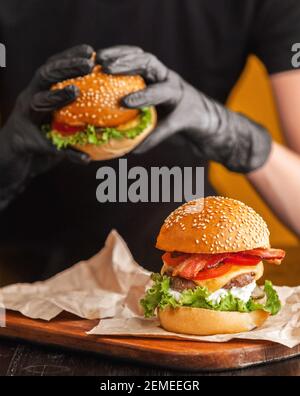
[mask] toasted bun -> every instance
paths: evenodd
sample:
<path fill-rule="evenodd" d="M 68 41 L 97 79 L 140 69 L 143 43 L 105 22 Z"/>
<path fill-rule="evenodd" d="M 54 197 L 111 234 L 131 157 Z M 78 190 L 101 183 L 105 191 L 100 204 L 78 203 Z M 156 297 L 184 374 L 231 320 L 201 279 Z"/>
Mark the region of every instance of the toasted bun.
<path fill-rule="evenodd" d="M 248 273 L 254 273 L 254 280 L 256 281 L 260 279 L 263 275 L 264 271 L 264 266 L 262 261 L 255 266 L 233 265 L 231 269 L 223 275 L 213 278 L 203 280 L 199 280 L 193 279 L 193 282 L 199 286 L 207 288 L 209 292 L 213 292 L 221 288 L 227 284 L 230 280 L 240 275 Z M 168 273 L 168 267 L 164 264 L 161 271 L 161 274 Z"/>
<path fill-rule="evenodd" d="M 189 253 L 208 253 L 210 254 L 228 252 L 236 252 L 258 248 L 270 248 L 268 227 L 260 215 L 257 214 L 253 209 L 241 202 L 230 198 L 218 197 L 212 196 L 191 201 L 181 206 L 171 213 L 165 221 L 161 229 L 157 239 L 156 247 L 165 251 L 177 251 Z"/>
<path fill-rule="evenodd" d="M 82 151 L 88 154 L 92 160 L 108 160 L 114 158 L 120 157 L 131 151 L 143 141 L 152 131 L 155 127 L 157 118 L 155 107 L 151 107 L 151 114 L 152 120 L 150 125 L 140 134 L 133 139 L 123 138 L 125 139 L 110 139 L 107 143 L 99 145 L 100 146 L 89 144 L 85 145 L 81 145 L 75 146 L 76 150 Z M 129 123 L 126 124 L 129 125 Z"/>
<path fill-rule="evenodd" d="M 119 75 L 110 75 L 101 72 L 101 68 L 98 64 L 90 74 L 80 77 L 69 79 L 52 86 L 52 89 L 61 89 L 69 85 L 74 85 L 78 87 L 80 91 L 78 98 L 73 102 L 66 106 L 54 112 L 53 117 L 53 122 L 75 126 L 85 126 L 89 124 L 98 127 L 115 127 L 120 131 L 132 128 L 139 122 L 139 117 L 140 111 L 135 109 L 128 109 L 121 106 L 120 101 L 123 97 L 131 93 L 144 89 L 145 85 L 143 78 L 137 75 L 133 76 Z M 132 139 L 124 137 L 124 139 L 110 139 L 107 143 L 99 145 L 88 144 L 73 146 L 78 150 L 86 153 L 94 160 L 105 160 L 120 157 L 131 151 L 145 139 L 155 127 L 157 119 L 156 109 L 151 106 L 151 123 L 144 131 Z"/>
<path fill-rule="evenodd" d="M 172 332 L 184 334 L 199 335 L 227 334 L 232 333 L 246 332 L 262 325 L 268 317 L 268 313 L 262 310 L 257 310 L 249 313 L 231 312 L 225 312 L 199 308 L 181 307 L 175 309 L 169 308 L 163 310 L 159 310 L 158 315 L 161 325 L 166 330 Z"/>
<path fill-rule="evenodd" d="M 112 75 L 106 74 L 101 72 L 101 68 L 98 64 L 94 69 L 92 73 L 84 76 L 70 79 L 58 83 L 52 86 L 52 89 L 61 89 L 69 85 L 74 85 L 78 87 L 80 91 L 78 98 L 73 102 L 54 112 L 54 122 L 75 126 L 83 126 L 90 124 L 99 127 L 115 127 L 128 122 L 138 116 L 139 110 L 125 108 L 120 105 L 120 100 L 125 96 L 129 94 L 145 88 L 145 83 L 142 77 L 138 76 Z"/>

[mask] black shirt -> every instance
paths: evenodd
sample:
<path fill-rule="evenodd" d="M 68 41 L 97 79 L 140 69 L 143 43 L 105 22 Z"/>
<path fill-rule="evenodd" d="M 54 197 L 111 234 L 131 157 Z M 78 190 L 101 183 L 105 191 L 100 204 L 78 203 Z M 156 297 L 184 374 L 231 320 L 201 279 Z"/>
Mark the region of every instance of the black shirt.
<path fill-rule="evenodd" d="M 300 0 L 84 0 L 50 0 L 41 2 L 37 0 L 9 0 L 0 2 L 0 41 L 7 47 L 7 68 L 0 70 L 0 93 L 1 113 L 4 123 L 10 113 L 17 96 L 30 80 L 35 70 L 51 55 L 71 46 L 85 42 L 97 49 L 120 44 L 136 45 L 154 54 L 170 68 L 174 69 L 186 80 L 204 93 L 224 103 L 243 69 L 248 55 L 253 52 L 263 61 L 270 74 L 291 69 L 291 48 L 293 43 L 300 42 Z M 37 177 L 22 195 L 17 198 L 0 216 L 1 227 L 0 240 L 2 244 L 10 243 L 28 245 L 46 249 L 49 256 L 54 252 L 61 252 L 61 263 L 68 265 L 77 260 L 88 257 L 101 247 L 110 229 L 116 228 L 126 240 L 136 259 L 143 265 L 149 268 L 160 267 L 159 253 L 154 250 L 155 237 L 164 218 L 178 203 L 163 204 L 149 203 L 100 204 L 96 201 L 95 192 L 98 183 L 95 176 L 100 163 L 93 163 L 86 167 L 64 162 L 47 173 Z M 143 156 L 128 155 L 128 166 L 197 166 L 206 165 L 183 136 L 175 136 Z M 117 168 L 118 164 L 116 160 L 104 163 Z M 212 193 L 211 187 L 206 183 L 206 195 Z"/>

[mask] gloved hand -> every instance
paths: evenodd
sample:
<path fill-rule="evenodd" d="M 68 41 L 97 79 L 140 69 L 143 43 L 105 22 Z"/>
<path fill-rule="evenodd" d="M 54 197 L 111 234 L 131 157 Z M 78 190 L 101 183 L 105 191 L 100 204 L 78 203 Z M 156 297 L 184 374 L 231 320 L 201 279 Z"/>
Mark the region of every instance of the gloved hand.
<path fill-rule="evenodd" d="M 152 105 L 156 105 L 164 114 L 156 129 L 134 152 L 144 153 L 175 133 L 184 131 L 188 137 L 194 144 L 203 158 L 216 161 L 233 171 L 247 173 L 261 167 L 267 159 L 271 148 L 271 139 L 266 129 L 242 115 L 231 111 L 192 87 L 176 73 L 165 66 L 153 55 L 137 47 L 119 46 L 97 51 L 97 59 L 107 73 L 118 74 L 141 74 L 149 84 L 146 89 L 129 95 L 122 100 L 125 107 L 136 108 Z"/>
<path fill-rule="evenodd" d="M 62 80 L 87 74 L 93 69 L 94 62 L 91 58 L 93 50 L 89 45 L 79 45 L 49 58 L 47 62 L 37 70 L 32 80 L 27 87 L 18 97 L 14 108 L 7 122 L 0 130 L 0 209 L 6 206 L 13 197 L 24 188 L 25 183 L 36 175 L 50 168 L 66 157 L 73 161 L 85 163 L 90 160 L 86 154 L 70 149 L 58 151 L 41 131 L 41 125 L 50 121 L 52 112 L 74 100 L 79 92 L 75 86 L 70 86 L 61 90 L 49 91 L 51 85 Z"/>

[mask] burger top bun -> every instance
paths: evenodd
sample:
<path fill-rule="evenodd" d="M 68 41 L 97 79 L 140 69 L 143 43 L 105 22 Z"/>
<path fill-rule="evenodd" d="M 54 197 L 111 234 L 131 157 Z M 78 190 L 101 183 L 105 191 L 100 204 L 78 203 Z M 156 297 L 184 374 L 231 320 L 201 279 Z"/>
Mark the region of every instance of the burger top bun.
<path fill-rule="evenodd" d="M 253 329 L 262 325 L 269 316 L 269 313 L 262 310 L 258 310 L 247 313 L 222 311 L 216 311 L 207 309 L 186 307 L 181 307 L 173 309 L 168 308 L 157 312 L 161 325 L 165 330 L 176 333 L 196 335 L 204 335 L 225 334 L 245 332 Z"/>
<path fill-rule="evenodd" d="M 145 83 L 142 77 L 136 75 L 132 76 L 124 75 L 114 75 L 106 74 L 101 72 L 101 66 L 97 65 L 90 74 L 81 77 L 73 78 L 54 84 L 51 89 L 62 89 L 69 85 L 75 85 L 80 91 L 78 98 L 73 102 L 54 112 L 54 120 L 59 123 L 66 124 L 73 126 L 80 126 L 90 124 L 99 127 L 115 127 L 128 122 L 138 116 L 139 110 L 125 108 L 120 105 L 120 100 L 127 95 L 145 88 Z"/>
<path fill-rule="evenodd" d="M 253 209 L 241 202 L 230 198 L 218 197 L 207 197 L 188 202 L 178 208 L 168 216 L 163 225 L 158 236 L 156 246 L 159 249 L 170 252 L 174 251 L 190 253 L 207 253 L 211 254 L 229 252 L 236 252 L 258 248 L 270 248 L 268 227 L 260 215 L 257 214 Z"/>

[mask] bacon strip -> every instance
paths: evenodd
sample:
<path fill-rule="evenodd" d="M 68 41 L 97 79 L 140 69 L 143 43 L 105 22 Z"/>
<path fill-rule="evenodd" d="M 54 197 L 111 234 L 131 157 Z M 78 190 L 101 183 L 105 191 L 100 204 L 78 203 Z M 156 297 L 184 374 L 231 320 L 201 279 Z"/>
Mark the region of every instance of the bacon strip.
<path fill-rule="evenodd" d="M 189 257 L 184 260 L 184 261 L 174 268 L 172 276 L 179 276 L 187 279 L 191 279 L 195 278 L 198 273 L 205 268 L 208 269 L 212 268 L 216 266 L 224 260 L 224 259 L 231 254 L 193 254 Z"/>
<path fill-rule="evenodd" d="M 264 260 L 271 264 L 280 265 L 282 260 L 285 256 L 285 251 L 281 249 L 274 249 L 272 248 L 268 249 L 259 248 L 244 252 L 242 253 L 248 254 L 259 257 L 263 260 Z"/>
<path fill-rule="evenodd" d="M 179 276 L 186 279 L 194 279 L 200 271 L 210 269 L 215 267 L 219 265 L 226 259 L 232 257 L 238 258 L 239 256 L 243 257 L 248 256 L 256 257 L 266 261 L 272 264 L 279 265 L 286 254 L 283 250 L 279 249 L 267 249 L 259 248 L 256 249 L 234 253 L 208 254 L 192 254 L 184 259 L 181 263 L 174 267 L 172 274 L 172 276 Z"/>

